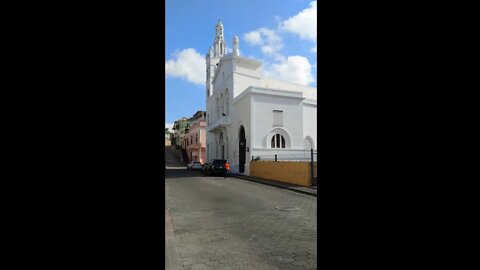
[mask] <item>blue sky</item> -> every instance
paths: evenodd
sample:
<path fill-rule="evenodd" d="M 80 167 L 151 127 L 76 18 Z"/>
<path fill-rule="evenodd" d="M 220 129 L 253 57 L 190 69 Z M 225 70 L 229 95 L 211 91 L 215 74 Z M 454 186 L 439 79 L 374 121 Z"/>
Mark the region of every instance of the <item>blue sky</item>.
<path fill-rule="evenodd" d="M 298 0 L 281 1 L 275 0 L 245 0 L 241 1 L 223 0 L 166 0 L 165 10 L 166 14 L 165 30 L 166 86 L 165 102 L 166 116 L 166 126 L 170 127 L 174 121 L 183 117 L 191 117 L 197 110 L 205 110 L 206 105 L 205 88 L 205 56 L 215 37 L 215 26 L 220 18 L 224 26 L 224 35 L 227 47 L 231 49 L 233 39 L 236 34 L 239 38 L 239 48 L 241 56 L 257 59 L 263 62 L 263 74 L 270 77 L 316 87 L 317 42 L 316 27 L 316 1 Z"/>

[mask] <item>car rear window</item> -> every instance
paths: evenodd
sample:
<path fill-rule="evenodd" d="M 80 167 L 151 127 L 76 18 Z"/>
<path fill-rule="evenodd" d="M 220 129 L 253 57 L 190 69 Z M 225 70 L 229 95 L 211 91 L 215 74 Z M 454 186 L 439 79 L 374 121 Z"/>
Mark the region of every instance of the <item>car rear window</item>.
<path fill-rule="evenodd" d="M 213 164 L 217 166 L 222 165 L 224 165 L 226 161 L 227 160 L 215 160 L 214 159 Z"/>

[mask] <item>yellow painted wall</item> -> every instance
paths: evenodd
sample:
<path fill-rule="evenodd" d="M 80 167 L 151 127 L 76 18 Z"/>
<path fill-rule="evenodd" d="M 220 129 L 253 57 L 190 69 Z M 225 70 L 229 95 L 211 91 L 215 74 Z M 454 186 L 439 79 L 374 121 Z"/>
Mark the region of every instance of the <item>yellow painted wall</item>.
<path fill-rule="evenodd" d="M 294 184 L 308 187 L 311 186 L 310 167 L 310 162 L 288 162 L 258 161 L 250 161 L 250 176 L 257 177 L 269 180 L 273 180 L 281 182 Z M 313 167 L 316 169 L 316 166 Z"/>

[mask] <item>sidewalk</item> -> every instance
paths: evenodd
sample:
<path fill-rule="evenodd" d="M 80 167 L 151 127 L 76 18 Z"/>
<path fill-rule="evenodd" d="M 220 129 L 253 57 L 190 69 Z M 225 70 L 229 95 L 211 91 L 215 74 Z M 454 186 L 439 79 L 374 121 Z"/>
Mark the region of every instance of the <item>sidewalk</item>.
<path fill-rule="evenodd" d="M 186 163 L 181 161 L 180 160 L 172 150 L 170 146 L 166 146 L 168 147 L 165 147 L 165 158 L 166 166 L 170 168 L 168 169 L 181 168 L 186 168 Z"/>
<path fill-rule="evenodd" d="M 292 184 L 285 183 L 271 180 L 267 180 L 259 178 L 244 175 L 240 174 L 230 173 L 229 175 L 233 177 L 242 179 L 267 185 L 273 186 L 281 188 L 288 189 L 293 191 L 302 193 L 310 195 L 317 197 L 317 188 L 316 186 L 310 187 L 312 188 L 300 186 Z"/>

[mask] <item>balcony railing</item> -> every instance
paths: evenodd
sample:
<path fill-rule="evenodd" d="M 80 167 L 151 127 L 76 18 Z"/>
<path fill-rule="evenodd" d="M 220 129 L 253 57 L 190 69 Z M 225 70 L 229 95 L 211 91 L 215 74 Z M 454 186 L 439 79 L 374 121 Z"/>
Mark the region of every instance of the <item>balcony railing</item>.
<path fill-rule="evenodd" d="M 229 116 L 220 116 L 219 118 L 212 123 L 210 123 L 207 127 L 207 131 L 212 132 L 219 128 L 228 126 L 231 123 L 230 118 Z"/>

